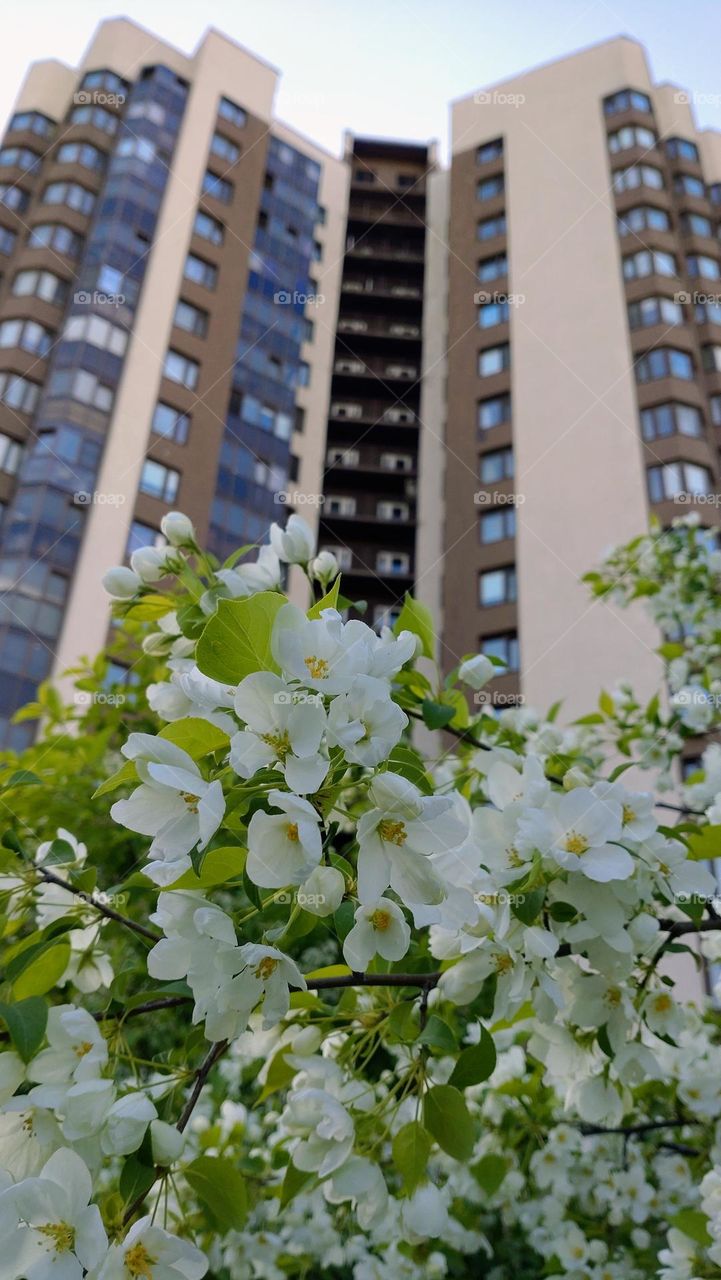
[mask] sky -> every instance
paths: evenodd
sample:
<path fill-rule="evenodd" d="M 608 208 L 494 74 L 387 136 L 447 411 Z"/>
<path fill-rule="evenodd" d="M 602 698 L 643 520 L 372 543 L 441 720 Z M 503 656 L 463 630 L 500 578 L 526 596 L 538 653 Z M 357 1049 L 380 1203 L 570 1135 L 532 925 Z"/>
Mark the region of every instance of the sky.
<path fill-rule="evenodd" d="M 208 24 L 221 30 L 282 71 L 276 113 L 308 137 L 338 154 L 344 129 L 371 135 L 441 140 L 446 151 L 449 101 L 595 42 L 621 34 L 634 36 L 647 46 L 655 80 L 670 80 L 696 93 L 698 124 L 721 128 L 721 0 L 462 0 L 203 0 L 57 0 L 17 0 L 4 26 L 0 60 L 0 122 L 8 117 L 28 63 L 50 56 L 75 65 L 101 19 L 124 14 L 189 53 Z"/>

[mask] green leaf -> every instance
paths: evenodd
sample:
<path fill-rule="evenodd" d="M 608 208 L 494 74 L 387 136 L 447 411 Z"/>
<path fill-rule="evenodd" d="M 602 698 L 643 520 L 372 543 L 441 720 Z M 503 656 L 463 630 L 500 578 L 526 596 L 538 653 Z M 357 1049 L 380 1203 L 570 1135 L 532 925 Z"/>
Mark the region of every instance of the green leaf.
<path fill-rule="evenodd" d="M 72 846 L 66 841 L 62 839 L 57 839 L 51 842 L 49 849 L 43 860 L 43 866 L 54 865 L 64 865 L 75 862 L 75 852 Z"/>
<path fill-rule="evenodd" d="M 274 1093 L 289 1084 L 297 1073 L 297 1069 L 286 1062 L 286 1054 L 292 1050 L 287 1044 L 271 1060 L 263 1089 L 258 1099 L 260 1103 Z"/>
<path fill-rule="evenodd" d="M 434 730 L 443 728 L 455 718 L 456 712 L 456 708 L 443 705 L 427 699 L 423 701 L 421 709 L 424 722 L 429 729 Z"/>
<path fill-rule="evenodd" d="M 21 786 L 31 786 L 41 784 L 42 780 L 38 775 L 28 770 L 21 769 L 15 771 L 8 777 L 2 779 L 2 785 L 3 789 L 8 789 Z"/>
<path fill-rule="evenodd" d="M 496 1051 L 494 1042 L 492 1037 L 485 1027 L 481 1026 L 480 1040 L 478 1044 L 468 1046 L 460 1054 L 450 1078 L 449 1083 L 459 1090 L 482 1082 L 489 1078 L 495 1068 L 496 1062 Z"/>
<path fill-rule="evenodd" d="M 314 1177 L 313 1173 L 300 1170 L 290 1161 L 287 1166 L 280 1193 L 280 1204 L 281 1208 L 285 1207 L 308 1183 Z"/>
<path fill-rule="evenodd" d="M 475 1165 L 471 1166 L 471 1172 L 478 1183 L 488 1196 L 492 1196 L 500 1187 L 508 1170 L 508 1164 L 502 1156 L 494 1153 L 489 1153 L 481 1158 Z"/>
<path fill-rule="evenodd" d="M 445 1054 L 457 1051 L 457 1040 L 449 1025 L 437 1015 L 433 1014 L 428 1019 L 427 1023 L 417 1038 L 417 1043 L 424 1044 Z"/>
<path fill-rule="evenodd" d="M 467 1161 L 473 1152 L 475 1140 L 475 1126 L 461 1093 L 454 1087 L 449 1084 L 433 1086 L 425 1096 L 423 1111 L 425 1128 L 430 1132 L 443 1151 L 458 1160 Z"/>
<path fill-rule="evenodd" d="M 226 748 L 229 742 L 229 737 L 224 731 L 202 718 L 189 717 L 168 724 L 159 732 L 158 737 L 171 742 L 186 752 L 193 760 L 197 760 L 214 751 Z"/>
<path fill-rule="evenodd" d="M 13 1004 L 0 1003 L 0 1016 L 4 1021 L 16 1049 L 25 1062 L 29 1062 L 36 1052 L 43 1040 L 48 1016 L 48 1005 L 38 996 L 32 996 Z"/>
<path fill-rule="evenodd" d="M 434 659 L 435 655 L 435 643 L 436 637 L 432 613 L 426 605 L 407 594 L 399 616 L 393 628 L 393 633 L 397 636 L 403 631 L 409 631 L 418 636 L 421 641 L 423 656 Z"/>
<path fill-rule="evenodd" d="M 526 891 L 515 895 L 515 900 L 511 908 L 512 914 L 527 926 L 531 926 L 539 916 L 545 900 L 546 892 L 545 888 L 539 888 L 534 890 Z"/>
<path fill-rule="evenodd" d="M 425 1177 L 432 1144 L 429 1136 L 424 1127 L 416 1120 L 403 1126 L 396 1135 L 392 1144 L 392 1155 L 393 1161 L 402 1179 L 405 1190 L 411 1195 Z"/>
<path fill-rule="evenodd" d="M 228 1230 L 242 1230 L 246 1220 L 248 1211 L 246 1186 L 241 1174 L 230 1160 L 220 1157 L 200 1156 L 182 1170 L 186 1179 L 206 1208 L 211 1219 L 223 1234 Z"/>
<path fill-rule="evenodd" d="M 144 1163 L 135 1152 L 126 1158 L 121 1169 L 118 1187 L 124 1203 L 129 1206 L 140 1196 L 145 1194 L 153 1184 L 156 1176 L 153 1165 Z"/>
<path fill-rule="evenodd" d="M 313 620 L 319 619 L 322 611 L 329 608 L 337 609 L 341 577 L 338 575 L 328 592 L 308 610 L 307 615 L 308 619 Z"/>
<path fill-rule="evenodd" d="M 558 901 L 551 904 L 548 909 L 549 916 L 555 921 L 561 923 L 566 923 L 574 919 L 578 914 L 578 910 L 573 905 L 563 901 Z"/>
<path fill-rule="evenodd" d="M 670 1225 L 677 1229 L 700 1245 L 706 1247 L 712 1243 L 712 1238 L 707 1228 L 708 1219 L 706 1215 L 699 1210 L 685 1209 L 670 1218 Z"/>
<path fill-rule="evenodd" d="M 44 950 L 25 967 L 13 983 L 13 995 L 18 1002 L 30 997 L 43 995 L 56 985 L 66 970 L 70 957 L 70 944 L 61 943 Z"/>
<path fill-rule="evenodd" d="M 154 621 L 168 613 L 174 606 L 174 602 L 171 598 L 152 593 L 143 597 L 140 602 L 132 606 L 125 615 L 127 620 L 141 622 Z"/>
<path fill-rule="evenodd" d="M 134 761 L 128 760 L 112 775 L 107 779 L 96 789 L 91 798 L 93 800 L 105 794 L 109 793 L 126 784 L 132 784 L 138 782 L 137 770 Z"/>
<path fill-rule="evenodd" d="M 196 659 L 199 669 L 206 675 L 230 685 L 236 685 L 247 675 L 259 670 L 269 670 L 277 673 L 279 669 L 273 659 L 270 644 L 272 629 L 276 615 L 287 601 L 283 595 L 273 592 L 261 592 L 247 598 L 230 600 L 219 599 L 217 612 L 209 619 L 197 644 Z"/>
<path fill-rule="evenodd" d="M 694 860 L 711 860 L 721 857 L 721 825 L 708 825 L 697 829 L 690 833 L 687 838 L 690 852 L 689 856 Z"/>
<path fill-rule="evenodd" d="M 199 874 L 190 869 L 169 886 L 168 890 L 196 890 L 208 888 L 225 883 L 243 874 L 248 851 L 238 846 L 227 846 L 210 850 L 205 854 Z"/>
<path fill-rule="evenodd" d="M 432 788 L 425 767 L 423 759 L 415 749 L 404 744 L 398 744 L 392 751 L 388 759 L 388 770 L 399 774 L 410 781 L 426 794 L 431 794 Z"/>
<path fill-rule="evenodd" d="M 608 717 L 612 717 L 615 715 L 616 707 L 613 699 L 606 691 L 602 691 L 599 697 L 598 703 L 600 711 Z"/>

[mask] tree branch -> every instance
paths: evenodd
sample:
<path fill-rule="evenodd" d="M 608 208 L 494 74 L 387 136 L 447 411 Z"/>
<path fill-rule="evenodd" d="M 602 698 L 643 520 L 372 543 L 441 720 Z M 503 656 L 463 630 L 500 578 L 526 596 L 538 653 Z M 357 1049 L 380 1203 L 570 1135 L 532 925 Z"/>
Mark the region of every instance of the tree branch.
<path fill-rule="evenodd" d="M 364 987 L 392 987 L 415 986 L 426 989 L 430 989 L 436 986 L 441 976 L 440 972 L 421 974 L 402 973 L 380 974 L 369 974 L 357 972 L 350 973 L 352 974 L 326 978 L 309 979 L 307 983 L 308 990 L 316 990 L 359 986 Z"/>
<path fill-rule="evenodd" d="M 622 1125 L 609 1127 L 581 1122 L 576 1126 L 584 1136 L 590 1136 L 608 1134 L 617 1134 L 629 1137 L 642 1135 L 647 1133 L 669 1128 L 681 1128 L 689 1126 L 700 1126 L 706 1122 L 700 1120 L 679 1118 L 672 1120 L 650 1121 L 626 1126 Z"/>
<path fill-rule="evenodd" d="M 37 874 L 40 880 L 46 883 L 54 885 L 63 889 L 84 901 L 106 918 L 123 925 L 132 931 L 155 943 L 161 940 L 162 935 L 131 919 L 100 901 L 92 894 L 78 888 L 62 878 L 47 870 L 37 868 Z"/>
<path fill-rule="evenodd" d="M 465 742 L 481 750 L 491 751 L 492 747 L 485 743 L 476 740 L 474 736 L 466 730 L 456 729 L 447 724 L 441 727 L 443 731 L 449 733 L 460 741 Z M 425 724 L 424 718 L 422 714 L 407 707 L 402 708 L 409 717 Z"/>

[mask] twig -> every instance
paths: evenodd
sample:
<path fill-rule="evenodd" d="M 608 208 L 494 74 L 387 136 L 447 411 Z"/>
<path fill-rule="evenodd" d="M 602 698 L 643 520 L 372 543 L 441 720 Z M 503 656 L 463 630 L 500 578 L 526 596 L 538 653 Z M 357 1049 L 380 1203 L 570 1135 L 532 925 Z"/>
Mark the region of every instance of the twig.
<path fill-rule="evenodd" d="M 608 1134 L 616 1134 L 628 1136 L 636 1136 L 655 1131 L 668 1128 L 681 1128 L 689 1126 L 698 1126 L 704 1124 L 702 1120 L 677 1118 L 673 1120 L 650 1121 L 626 1126 L 622 1125 L 609 1127 L 581 1122 L 576 1126 L 584 1136 L 590 1136 Z"/>
<path fill-rule="evenodd" d="M 38 869 L 37 873 L 40 880 L 61 888 L 81 899 L 96 910 L 103 916 L 120 924 L 155 943 L 161 940 L 162 935 L 137 922 L 108 906 L 93 895 L 74 886 L 69 882 L 49 871 L 44 869 Z"/>
<path fill-rule="evenodd" d="M 476 740 L 474 736 L 466 730 L 456 729 L 447 724 L 442 727 L 443 731 L 449 733 L 461 741 L 466 742 L 480 750 L 492 751 L 492 747 L 485 743 Z M 406 714 L 411 718 L 419 721 L 425 723 L 422 713 L 404 707 Z"/>
<path fill-rule="evenodd" d="M 430 989 L 436 986 L 441 976 L 440 972 L 421 974 L 402 973 L 382 974 L 369 974 L 357 972 L 353 972 L 348 975 L 329 978 L 310 979 L 307 983 L 308 990 L 314 990 L 360 986 L 365 987 L 392 987 L 415 986 L 426 989 Z"/>

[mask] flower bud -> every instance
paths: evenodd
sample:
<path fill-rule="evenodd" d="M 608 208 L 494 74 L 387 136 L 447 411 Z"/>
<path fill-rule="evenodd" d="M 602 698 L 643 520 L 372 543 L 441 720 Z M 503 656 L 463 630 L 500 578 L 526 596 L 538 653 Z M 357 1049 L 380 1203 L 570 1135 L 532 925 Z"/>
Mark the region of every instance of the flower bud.
<path fill-rule="evenodd" d="M 459 679 L 475 690 L 480 690 L 499 670 L 486 655 L 479 654 L 462 662 L 458 673 Z"/>
<path fill-rule="evenodd" d="M 185 1136 L 175 1127 L 156 1118 L 150 1125 L 151 1143 L 153 1160 L 157 1165 L 166 1166 L 171 1164 L 179 1158 L 184 1146 Z"/>
<path fill-rule="evenodd" d="M 291 514 L 284 529 L 276 523 L 271 525 L 270 534 L 270 544 L 280 560 L 290 564 L 296 564 L 305 565 L 313 557 L 315 549 L 315 537 L 314 533 L 306 522 L 296 514 Z"/>
<path fill-rule="evenodd" d="M 320 582 L 325 587 L 338 576 L 339 569 L 339 565 L 335 556 L 332 552 L 325 550 L 319 553 L 310 563 L 309 568 L 310 576 Z"/>
<path fill-rule="evenodd" d="M 173 511 L 166 514 L 161 521 L 161 531 L 173 547 L 195 547 L 196 539 L 194 527 L 191 521 L 184 513 Z"/>
<path fill-rule="evenodd" d="M 137 592 L 142 584 L 141 578 L 131 569 L 124 566 L 116 566 L 107 571 L 102 579 L 102 585 L 108 594 L 117 599 L 131 599 Z"/>
<path fill-rule="evenodd" d="M 167 573 L 167 549 L 147 546 L 140 548 L 133 552 L 130 559 L 131 569 L 146 583 L 156 582 Z"/>

